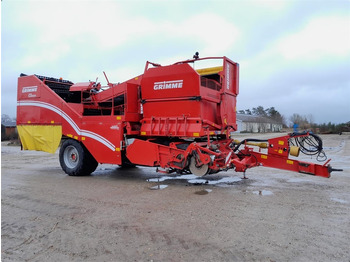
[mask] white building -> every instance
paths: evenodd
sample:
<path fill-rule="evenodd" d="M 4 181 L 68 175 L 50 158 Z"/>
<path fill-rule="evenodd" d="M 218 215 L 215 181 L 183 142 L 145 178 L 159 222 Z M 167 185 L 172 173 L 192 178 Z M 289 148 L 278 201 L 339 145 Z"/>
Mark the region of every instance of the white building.
<path fill-rule="evenodd" d="M 279 123 L 271 119 L 265 117 L 252 115 L 242 114 L 237 113 L 237 132 L 259 133 L 270 132 L 281 132 L 282 128 L 282 123 Z"/>

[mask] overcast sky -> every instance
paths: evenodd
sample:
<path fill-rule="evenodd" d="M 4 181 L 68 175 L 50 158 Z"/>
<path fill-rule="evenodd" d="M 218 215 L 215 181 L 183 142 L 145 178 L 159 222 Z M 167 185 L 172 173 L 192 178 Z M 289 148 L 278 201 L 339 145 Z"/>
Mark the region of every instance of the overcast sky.
<path fill-rule="evenodd" d="M 201 57 L 210 56 L 226 56 L 240 64 L 240 91 L 237 110 L 261 106 L 265 108 L 273 106 L 288 119 L 294 113 L 305 115 L 312 115 L 316 123 L 330 122 L 339 123 L 350 121 L 350 0 L 252 1 L 204 1 L 132 1 L 28 1 L 2 0 L 1 5 L 1 113 L 16 116 L 16 105 L 17 79 L 20 73 L 37 74 L 54 77 L 60 77 L 76 82 L 83 82 L 99 78 L 102 84 L 106 83 L 102 71 L 106 72 L 111 82 L 122 82 L 143 73 L 146 60 L 164 65 L 191 58 L 197 50 Z"/>

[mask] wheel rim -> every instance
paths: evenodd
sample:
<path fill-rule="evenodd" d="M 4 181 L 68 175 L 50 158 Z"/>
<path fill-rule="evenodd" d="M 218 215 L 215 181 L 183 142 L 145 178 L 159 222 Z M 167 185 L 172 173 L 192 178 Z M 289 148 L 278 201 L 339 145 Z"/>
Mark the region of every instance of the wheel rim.
<path fill-rule="evenodd" d="M 65 148 L 63 156 L 64 162 L 67 167 L 72 169 L 76 167 L 78 165 L 79 161 L 79 155 L 77 149 L 73 146 L 70 145 Z"/>

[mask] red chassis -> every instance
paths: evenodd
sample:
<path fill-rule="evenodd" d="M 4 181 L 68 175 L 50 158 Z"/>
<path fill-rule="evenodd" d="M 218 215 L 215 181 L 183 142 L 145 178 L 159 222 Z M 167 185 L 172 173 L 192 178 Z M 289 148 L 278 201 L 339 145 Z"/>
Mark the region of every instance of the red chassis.
<path fill-rule="evenodd" d="M 161 145 L 150 141 L 136 140 L 129 146 L 128 157 L 132 162 L 138 159 L 143 159 L 142 165 L 151 166 L 159 166 L 168 170 L 166 172 L 177 171 L 186 171 L 200 176 L 225 170 L 233 169 L 237 172 L 245 172 L 247 169 L 258 166 L 264 166 L 329 178 L 332 171 L 340 171 L 342 170 L 330 168 L 329 160 L 322 165 L 297 160 L 289 158 L 290 154 L 296 157 L 299 153 L 300 148 L 296 146 L 291 146 L 291 140 L 298 138 L 309 139 L 308 141 L 313 141 L 311 139 L 318 136 L 305 132 L 307 133 L 291 134 L 284 136 L 267 140 L 259 140 L 249 139 L 238 142 L 230 139 L 226 139 L 210 142 L 195 142 L 185 146 L 187 149 L 179 149 L 179 145 L 185 145 L 182 143 L 172 143 L 168 146 Z M 246 145 L 249 144 L 260 148 L 267 148 L 267 153 L 256 152 L 253 147 Z M 318 154 L 322 154 L 322 148 L 313 148 L 311 153 Z M 141 152 L 147 152 L 146 156 Z M 248 142 L 254 141 L 258 143 Z M 241 145 L 243 148 L 239 149 Z"/>
<path fill-rule="evenodd" d="M 105 163 L 123 165 L 140 165 L 161 167 L 170 172 L 183 172 L 204 175 L 230 169 L 243 173 L 249 168 L 261 165 L 325 177 L 329 177 L 332 170 L 327 161 L 324 165 L 309 163 L 289 158 L 289 155 L 298 156 L 299 150 L 305 154 L 323 156 L 322 141 L 316 136 L 310 133 L 294 134 L 262 141 L 248 139 L 241 141 L 231 140 L 230 133 L 237 130 L 236 119 L 236 98 L 239 92 L 239 65 L 226 57 L 213 57 L 196 59 L 178 62 L 172 65 L 164 66 L 148 62 L 143 74 L 122 83 L 110 83 L 107 77 L 108 87 L 102 87 L 98 82 L 75 83 L 65 80 L 35 75 L 21 75 L 18 80 L 17 111 L 17 126 L 23 149 L 44 151 L 54 153 L 61 142 L 60 155 L 60 163 L 63 170 L 69 175 L 83 175 L 92 173 L 99 163 Z M 190 65 L 202 61 L 220 61 L 219 66 L 196 69 Z M 261 153 L 261 148 L 267 148 L 267 153 Z M 258 146 L 259 151 L 253 149 Z"/>

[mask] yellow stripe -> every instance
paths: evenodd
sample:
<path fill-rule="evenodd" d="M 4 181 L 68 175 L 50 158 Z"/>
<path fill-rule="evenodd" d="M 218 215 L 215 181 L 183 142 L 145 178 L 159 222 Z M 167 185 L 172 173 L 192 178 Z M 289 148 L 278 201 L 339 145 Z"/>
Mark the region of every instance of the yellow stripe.
<path fill-rule="evenodd" d="M 198 74 L 203 75 L 217 74 L 218 73 L 223 70 L 223 67 L 221 66 L 217 66 L 219 67 L 215 67 L 200 69 L 196 70 Z"/>

